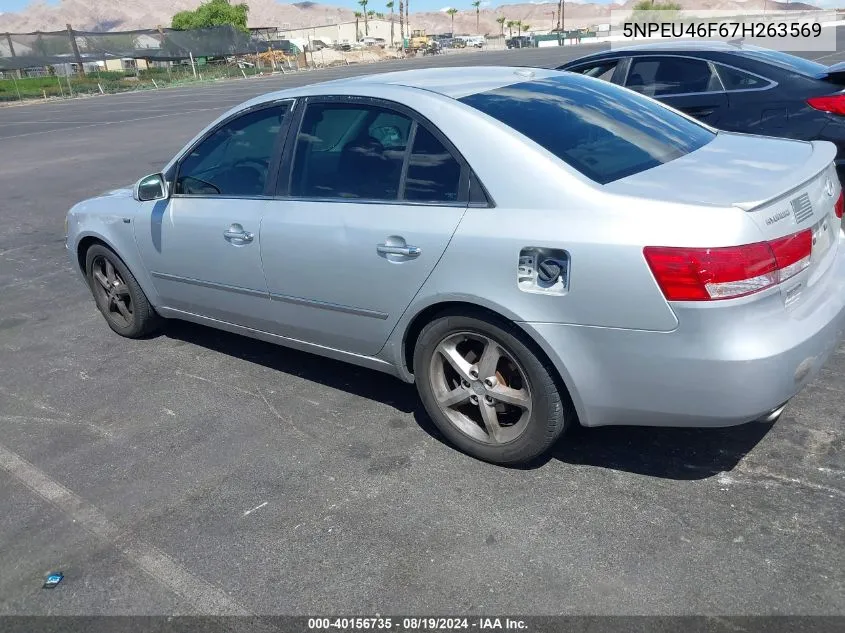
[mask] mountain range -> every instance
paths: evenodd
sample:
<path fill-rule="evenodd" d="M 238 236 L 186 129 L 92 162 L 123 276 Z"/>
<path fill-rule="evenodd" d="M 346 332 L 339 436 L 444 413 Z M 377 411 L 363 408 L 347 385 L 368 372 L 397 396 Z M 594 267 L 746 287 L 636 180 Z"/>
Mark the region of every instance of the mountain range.
<path fill-rule="evenodd" d="M 68 23 L 80 31 L 118 31 L 169 26 L 174 12 L 196 8 L 201 0 L 61 0 L 56 4 L 49 4 L 36 0 L 21 12 L 0 14 L 0 32 L 63 31 Z M 299 28 L 355 20 L 353 10 L 309 1 L 291 4 L 268 0 L 245 0 L 250 7 L 249 27 Z M 501 30 L 495 19 L 500 16 L 530 24 L 533 29 L 553 29 L 558 4 L 554 1 L 488 6 L 476 13 L 472 7 L 460 8 L 454 18 L 454 32 L 497 34 Z M 813 10 L 818 7 L 798 2 L 778 2 L 770 0 L 677 0 L 685 9 L 731 11 Z M 588 2 L 566 2 L 564 12 L 566 26 L 578 27 L 608 21 L 611 10 L 631 8 L 637 0 L 627 0 L 623 3 L 603 4 Z M 424 28 L 430 33 L 452 31 L 452 21 L 445 11 L 416 13 L 411 1 L 411 28 Z M 390 14 L 381 1 L 371 0 L 368 9 Z M 468 6 L 470 0 L 462 0 Z"/>

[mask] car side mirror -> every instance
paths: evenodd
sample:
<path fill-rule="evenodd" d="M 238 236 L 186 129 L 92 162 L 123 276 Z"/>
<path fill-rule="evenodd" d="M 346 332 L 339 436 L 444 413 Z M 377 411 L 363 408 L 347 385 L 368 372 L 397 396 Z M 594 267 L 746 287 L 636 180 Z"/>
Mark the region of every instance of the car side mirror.
<path fill-rule="evenodd" d="M 150 201 L 164 199 L 169 196 L 168 185 L 162 174 L 158 173 L 144 177 L 137 182 L 134 188 L 133 196 L 138 201 Z"/>

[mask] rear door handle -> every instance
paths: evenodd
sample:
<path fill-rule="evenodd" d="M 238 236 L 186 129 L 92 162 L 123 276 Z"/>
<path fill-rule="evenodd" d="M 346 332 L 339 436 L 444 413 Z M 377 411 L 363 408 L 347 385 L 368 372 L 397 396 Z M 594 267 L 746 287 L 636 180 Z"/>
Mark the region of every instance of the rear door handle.
<path fill-rule="evenodd" d="M 416 257 L 421 254 L 421 250 L 419 247 L 411 246 L 392 246 L 384 244 L 379 244 L 376 251 L 380 254 L 385 254 L 400 255 L 408 257 Z"/>
<path fill-rule="evenodd" d="M 685 112 L 691 116 L 696 117 L 705 117 L 710 115 L 715 112 L 715 108 L 705 107 L 700 107 L 698 108 L 691 108 L 685 109 Z"/>
<path fill-rule="evenodd" d="M 227 230 L 223 232 L 223 237 L 228 241 L 236 241 L 239 243 L 248 243 L 252 242 L 254 238 L 254 234 L 244 230 L 242 226 L 238 224 L 232 224 Z"/>

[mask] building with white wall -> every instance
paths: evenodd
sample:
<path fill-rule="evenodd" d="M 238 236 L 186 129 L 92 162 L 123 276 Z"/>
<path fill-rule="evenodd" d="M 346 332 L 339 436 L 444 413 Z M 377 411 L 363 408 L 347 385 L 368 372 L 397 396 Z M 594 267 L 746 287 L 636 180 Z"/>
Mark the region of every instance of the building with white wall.
<path fill-rule="evenodd" d="M 390 43 L 391 23 L 389 19 L 368 18 L 366 29 L 363 18 L 357 21 L 357 35 L 355 21 L 286 30 L 280 33 L 282 38 L 293 40 L 319 40 L 327 44 L 354 43 L 366 37 L 383 38 L 389 47 Z M 400 38 L 398 16 L 394 21 L 394 41 L 397 46 L 401 44 Z"/>

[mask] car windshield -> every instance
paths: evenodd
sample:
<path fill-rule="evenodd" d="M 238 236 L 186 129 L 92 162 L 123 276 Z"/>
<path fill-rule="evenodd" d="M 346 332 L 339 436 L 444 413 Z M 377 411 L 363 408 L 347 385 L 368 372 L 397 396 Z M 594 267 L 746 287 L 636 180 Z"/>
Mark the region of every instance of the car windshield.
<path fill-rule="evenodd" d="M 751 47 L 742 47 L 741 53 L 749 58 L 779 66 L 796 73 L 811 77 L 815 77 L 826 74 L 828 67 L 822 64 L 780 51 L 763 48 Z"/>
<path fill-rule="evenodd" d="M 714 132 L 648 98 L 601 80 L 568 73 L 559 76 L 528 81 L 465 97 L 460 100 L 518 131 L 594 181 L 604 184 L 638 173 L 681 157 L 703 146 L 715 137 Z"/>

